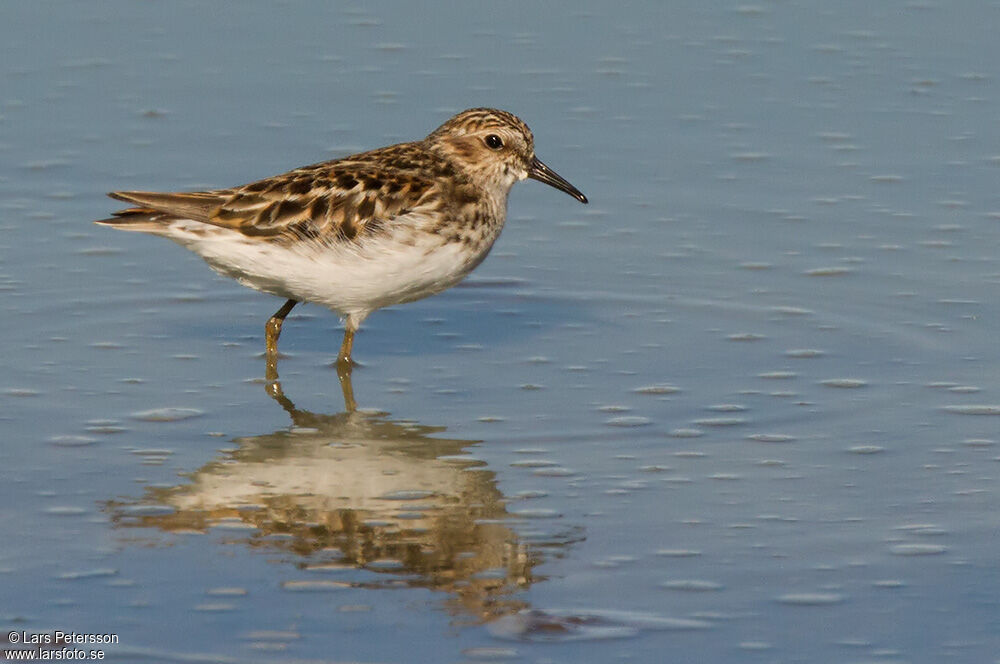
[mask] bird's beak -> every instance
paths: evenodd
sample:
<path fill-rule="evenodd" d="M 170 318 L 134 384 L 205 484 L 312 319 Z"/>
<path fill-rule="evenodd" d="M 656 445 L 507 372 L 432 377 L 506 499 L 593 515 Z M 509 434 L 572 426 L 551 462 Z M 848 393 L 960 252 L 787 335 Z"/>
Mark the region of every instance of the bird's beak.
<path fill-rule="evenodd" d="M 582 203 L 588 203 L 587 197 L 566 180 L 559 175 L 535 157 L 533 157 L 528 173 L 528 177 L 547 184 L 568 194 L 575 198 Z"/>

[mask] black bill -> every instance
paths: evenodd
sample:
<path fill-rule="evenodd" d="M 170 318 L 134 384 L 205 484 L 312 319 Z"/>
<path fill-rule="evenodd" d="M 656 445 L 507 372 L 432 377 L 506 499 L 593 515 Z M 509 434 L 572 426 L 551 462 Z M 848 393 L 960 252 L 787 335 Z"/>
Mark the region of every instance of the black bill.
<path fill-rule="evenodd" d="M 568 194 L 585 204 L 588 203 L 587 197 L 566 180 L 536 158 L 533 158 L 530 168 L 528 172 L 528 177 L 547 184 Z"/>

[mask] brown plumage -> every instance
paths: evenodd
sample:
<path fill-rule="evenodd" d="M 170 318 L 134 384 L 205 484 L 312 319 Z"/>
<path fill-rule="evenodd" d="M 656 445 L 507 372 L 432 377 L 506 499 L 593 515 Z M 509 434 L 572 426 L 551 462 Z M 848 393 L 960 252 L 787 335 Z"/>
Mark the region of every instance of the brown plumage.
<path fill-rule="evenodd" d="M 335 160 L 302 167 L 287 173 L 229 189 L 184 193 L 165 193 L 132 191 L 112 192 L 110 197 L 140 206 L 117 212 L 114 218 L 97 222 L 111 225 L 150 222 L 161 225 L 172 217 L 197 221 L 237 231 L 247 236 L 278 239 L 295 239 L 306 237 L 327 240 L 358 240 L 368 233 L 382 229 L 395 218 L 417 209 L 433 212 L 450 195 L 474 197 L 473 186 L 442 158 L 426 149 L 422 143 L 406 143 Z M 440 173 L 439 177 L 451 177 L 450 192 L 441 190 L 430 173 Z"/>

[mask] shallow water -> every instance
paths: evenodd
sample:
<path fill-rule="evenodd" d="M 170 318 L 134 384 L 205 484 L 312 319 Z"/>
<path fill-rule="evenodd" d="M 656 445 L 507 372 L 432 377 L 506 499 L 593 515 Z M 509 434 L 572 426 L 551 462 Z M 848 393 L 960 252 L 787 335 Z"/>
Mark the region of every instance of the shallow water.
<path fill-rule="evenodd" d="M 114 632 L 111 660 L 238 662 L 646 661 L 707 662 L 1000 662 L 1000 570 L 995 559 L 1000 516 L 1000 304 L 1000 232 L 997 3 L 691 3 L 687 6 L 575 4 L 572 10 L 251 3 L 221 4 L 10 3 L 0 24 L 0 300 L 5 319 L 0 450 L 0 630 Z M 508 107 L 532 125 L 540 157 L 591 197 L 589 207 L 531 181 L 514 187 L 508 227 L 491 256 L 465 284 L 435 298 L 375 313 L 357 338 L 353 388 L 361 410 L 347 415 L 332 361 L 340 341 L 335 317 L 317 307 L 297 308 L 284 327 L 280 386 L 264 382 L 263 323 L 281 302 L 229 283 L 172 243 L 90 225 L 116 207 L 105 190 L 222 187 L 361 149 L 422 136 L 455 111 L 475 104 Z"/>

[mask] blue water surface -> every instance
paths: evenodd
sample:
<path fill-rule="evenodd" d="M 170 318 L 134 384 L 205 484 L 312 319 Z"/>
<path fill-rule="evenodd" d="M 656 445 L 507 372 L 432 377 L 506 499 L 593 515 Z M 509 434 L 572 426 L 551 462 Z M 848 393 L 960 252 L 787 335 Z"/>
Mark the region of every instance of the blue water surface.
<path fill-rule="evenodd" d="M 0 633 L 116 633 L 106 658 L 126 662 L 997 662 L 1000 651 L 1000 345 L 1000 88 L 997 2 L 796 2 L 578 3 L 7 3 L 0 11 L 0 305 L 5 350 L 0 361 Z M 229 186 L 377 146 L 421 137 L 462 108 L 485 105 L 513 110 L 533 128 L 539 157 L 589 195 L 588 207 L 534 181 L 515 186 L 506 230 L 488 260 L 461 286 L 431 299 L 376 312 L 358 335 L 352 388 L 360 409 L 349 414 L 333 368 L 341 333 L 335 315 L 315 306 L 297 309 L 284 326 L 279 385 L 264 381 L 263 323 L 282 303 L 215 275 L 197 257 L 162 239 L 93 226 L 117 207 L 103 193 L 121 189 L 179 190 Z"/>

